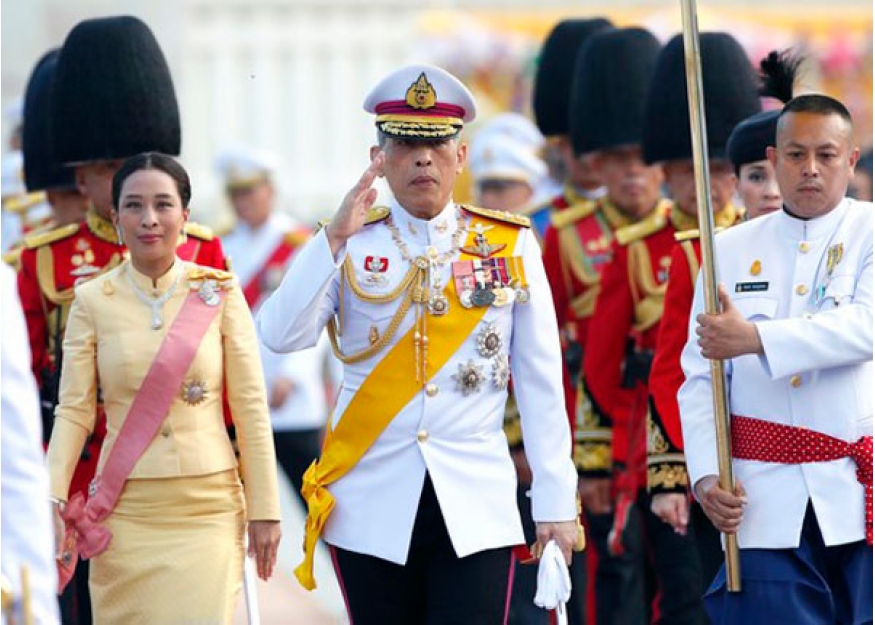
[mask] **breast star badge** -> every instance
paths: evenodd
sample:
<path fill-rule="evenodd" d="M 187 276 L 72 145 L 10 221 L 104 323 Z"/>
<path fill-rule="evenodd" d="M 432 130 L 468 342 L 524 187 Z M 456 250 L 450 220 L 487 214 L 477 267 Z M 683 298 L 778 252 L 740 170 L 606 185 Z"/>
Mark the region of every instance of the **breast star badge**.
<path fill-rule="evenodd" d="M 207 397 L 207 390 L 206 383 L 202 380 L 194 379 L 185 382 L 182 387 L 180 394 L 183 401 L 190 406 L 196 406 L 202 403 Z"/>
<path fill-rule="evenodd" d="M 459 363 L 457 373 L 450 376 L 457 382 L 457 387 L 465 397 L 481 390 L 481 386 L 485 379 L 482 366 L 476 365 L 472 359 L 465 363 Z"/>

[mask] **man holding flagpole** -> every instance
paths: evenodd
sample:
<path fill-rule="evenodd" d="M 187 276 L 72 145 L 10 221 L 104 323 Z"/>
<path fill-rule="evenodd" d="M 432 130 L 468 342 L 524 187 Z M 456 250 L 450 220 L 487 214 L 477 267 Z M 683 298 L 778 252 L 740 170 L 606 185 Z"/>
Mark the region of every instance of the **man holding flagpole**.
<path fill-rule="evenodd" d="M 690 482 L 706 514 L 720 531 L 738 538 L 743 592 L 727 594 L 725 567 L 706 593 L 706 606 L 713 623 L 863 623 L 872 621 L 872 407 L 871 388 L 873 348 L 872 287 L 872 205 L 844 197 L 860 152 L 853 144 L 853 123 L 845 106 L 828 96 L 813 94 L 796 97 L 783 108 L 777 126 L 776 147 L 767 149 L 785 201 L 783 210 L 723 232 L 715 240 L 722 312 L 706 316 L 701 275 L 697 283 L 688 341 L 681 358 L 686 380 L 678 395 Z M 732 442 L 732 467 L 737 479 L 734 492 L 719 486 L 709 359 L 725 360 Z"/>

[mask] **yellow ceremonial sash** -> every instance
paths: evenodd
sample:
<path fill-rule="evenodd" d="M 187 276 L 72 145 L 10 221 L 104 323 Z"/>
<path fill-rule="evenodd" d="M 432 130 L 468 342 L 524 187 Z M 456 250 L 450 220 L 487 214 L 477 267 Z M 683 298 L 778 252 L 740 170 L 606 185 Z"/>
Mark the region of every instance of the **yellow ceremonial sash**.
<path fill-rule="evenodd" d="M 487 308 L 465 308 L 457 303 L 444 316 L 430 316 L 428 320 L 429 334 L 438 339 L 430 341 L 425 379 L 417 380 L 413 373 L 420 366 L 415 357 L 414 338 L 415 326 L 397 341 L 394 347 L 375 365 L 350 402 L 336 427 L 327 432 L 321 456 L 310 465 L 303 478 L 302 493 L 308 504 L 308 514 L 305 527 L 304 560 L 295 570 L 296 577 L 304 588 L 312 591 L 316 586 L 313 570 L 313 558 L 316 544 L 336 502 L 326 487 L 341 478 L 351 470 L 394 418 L 423 388 L 427 381 L 440 370 L 465 341 L 483 317 Z M 513 255 L 520 227 L 490 221 L 483 227 L 491 226 L 488 237 L 491 244 L 506 244 L 507 255 Z M 451 278 L 443 294 L 449 299 L 453 282 Z M 466 246 L 472 246 L 475 233 L 470 232 Z M 476 226 L 480 219 L 472 219 L 469 229 Z M 471 256 L 463 253 L 459 260 L 471 260 Z"/>

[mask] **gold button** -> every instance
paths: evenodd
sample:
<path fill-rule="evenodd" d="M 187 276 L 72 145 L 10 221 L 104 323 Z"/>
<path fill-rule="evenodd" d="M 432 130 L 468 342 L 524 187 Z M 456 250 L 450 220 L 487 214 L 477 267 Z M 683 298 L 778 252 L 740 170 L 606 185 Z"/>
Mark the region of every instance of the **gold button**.
<path fill-rule="evenodd" d="M 438 255 L 438 251 L 436 247 L 432 246 L 428 246 L 426 250 L 428 256 L 433 259 L 437 257 Z"/>
<path fill-rule="evenodd" d="M 428 384 L 426 387 L 426 393 L 429 397 L 433 397 L 437 395 L 439 391 L 438 385 L 434 384 Z"/>
<path fill-rule="evenodd" d="M 417 438 L 418 442 L 423 443 L 427 441 L 429 436 L 427 431 L 425 430 L 420 430 L 417 434 Z"/>
<path fill-rule="evenodd" d="M 810 245 L 807 241 L 803 241 L 799 243 L 798 247 L 799 251 L 803 253 L 807 253 L 810 249 Z"/>
<path fill-rule="evenodd" d="M 805 295 L 808 291 L 808 287 L 804 284 L 798 284 L 795 290 L 797 294 L 801 296 Z"/>
<path fill-rule="evenodd" d="M 793 375 L 790 379 L 790 383 L 792 387 L 797 388 L 801 386 L 802 382 L 801 377 L 797 375 Z"/>

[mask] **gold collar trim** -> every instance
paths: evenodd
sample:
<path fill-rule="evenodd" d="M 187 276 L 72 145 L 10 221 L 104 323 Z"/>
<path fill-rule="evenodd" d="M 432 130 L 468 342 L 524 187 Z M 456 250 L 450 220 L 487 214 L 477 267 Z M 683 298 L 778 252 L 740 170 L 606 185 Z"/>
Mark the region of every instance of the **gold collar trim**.
<path fill-rule="evenodd" d="M 98 214 L 92 205 L 88 211 L 86 217 L 86 222 L 90 231 L 101 240 L 118 245 L 118 236 L 115 228 L 111 222 Z"/>

